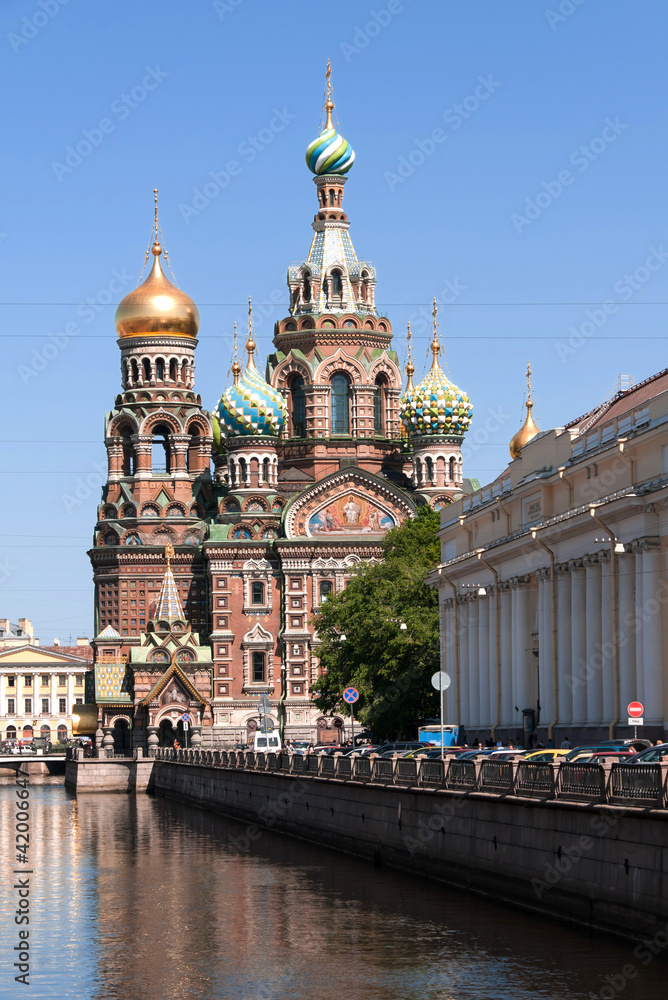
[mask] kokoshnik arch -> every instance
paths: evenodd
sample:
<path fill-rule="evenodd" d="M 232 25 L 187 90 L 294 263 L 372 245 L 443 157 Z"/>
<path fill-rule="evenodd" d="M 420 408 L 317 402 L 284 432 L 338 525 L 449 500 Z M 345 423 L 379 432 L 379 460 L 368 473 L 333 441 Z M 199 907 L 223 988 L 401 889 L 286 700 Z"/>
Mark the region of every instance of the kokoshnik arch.
<path fill-rule="evenodd" d="M 329 594 L 340 591 L 360 562 L 379 560 L 384 532 L 412 517 L 421 503 L 442 508 L 470 489 L 463 477 L 461 443 L 471 421 L 472 404 L 442 371 L 435 307 L 432 370 L 414 387 L 410 340 L 405 391 L 389 319 L 376 308 L 376 271 L 353 248 L 342 197 L 355 152 L 334 127 L 329 65 L 324 126 L 305 154 L 318 194 L 311 244 L 304 262 L 288 268 L 289 314 L 274 325 L 274 349 L 263 376 L 255 365 L 251 305 L 242 367 L 237 358 L 236 329 L 232 376 L 212 414 L 195 391 L 195 358 L 200 318 L 195 303 L 166 277 L 161 261 L 166 259 L 156 204 L 149 277 L 121 301 L 116 316 L 123 387 L 106 419 L 107 476 L 90 554 L 95 580 L 96 675 L 100 725 L 110 746 L 116 728 L 130 726 L 136 747 L 171 742 L 183 715 L 190 721 L 193 745 L 249 738 L 259 724 L 258 695 L 269 695 L 274 723 L 283 724 L 286 737 L 336 741 L 343 719 L 323 717 L 311 701 L 311 687 L 319 676 L 318 639 L 311 620 Z"/>

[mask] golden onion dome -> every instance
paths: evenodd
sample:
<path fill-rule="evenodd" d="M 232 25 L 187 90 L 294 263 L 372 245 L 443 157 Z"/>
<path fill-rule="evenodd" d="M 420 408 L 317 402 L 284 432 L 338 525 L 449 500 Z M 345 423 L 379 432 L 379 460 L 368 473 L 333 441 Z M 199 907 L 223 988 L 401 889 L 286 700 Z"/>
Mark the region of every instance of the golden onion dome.
<path fill-rule="evenodd" d="M 512 438 L 509 446 L 511 458 L 514 460 L 518 458 L 522 450 L 540 431 L 532 416 L 533 402 L 529 396 L 526 405 L 527 409 L 527 413 L 525 421 L 521 429 Z"/>
<path fill-rule="evenodd" d="M 159 243 L 155 242 L 152 247 L 154 262 L 150 273 L 144 282 L 124 297 L 117 308 L 115 319 L 118 337 L 122 339 L 137 336 L 162 336 L 166 335 L 196 337 L 200 321 L 198 309 L 193 300 L 170 282 L 163 272 L 160 261 L 162 249 Z"/>

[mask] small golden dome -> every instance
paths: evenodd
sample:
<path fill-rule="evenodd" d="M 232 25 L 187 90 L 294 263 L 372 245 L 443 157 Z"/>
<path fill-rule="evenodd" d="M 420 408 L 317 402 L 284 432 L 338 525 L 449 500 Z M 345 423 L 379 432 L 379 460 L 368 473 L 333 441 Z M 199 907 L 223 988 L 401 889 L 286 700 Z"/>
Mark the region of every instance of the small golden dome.
<path fill-rule="evenodd" d="M 143 283 L 123 298 L 116 311 L 115 320 L 118 337 L 123 338 L 138 336 L 162 336 L 166 335 L 196 337 L 200 321 L 198 309 L 191 298 L 172 284 L 164 274 L 160 263 L 161 247 L 157 241 L 152 246 L 154 261 L 150 274 Z"/>
<path fill-rule="evenodd" d="M 541 431 L 533 419 L 531 412 L 534 403 L 529 399 L 526 404 L 527 408 L 527 415 L 524 423 L 521 429 L 512 438 L 509 446 L 512 459 L 518 458 L 524 446 L 536 436 Z"/>

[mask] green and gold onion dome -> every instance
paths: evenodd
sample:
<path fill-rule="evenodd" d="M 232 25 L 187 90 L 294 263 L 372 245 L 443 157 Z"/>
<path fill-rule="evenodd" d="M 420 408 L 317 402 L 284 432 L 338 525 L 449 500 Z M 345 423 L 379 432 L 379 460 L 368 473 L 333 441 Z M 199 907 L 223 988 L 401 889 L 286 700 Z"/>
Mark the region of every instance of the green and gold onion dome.
<path fill-rule="evenodd" d="M 409 436 L 428 435 L 444 435 L 462 438 L 470 426 L 472 415 L 472 405 L 468 396 L 451 382 L 438 363 L 439 343 L 435 334 L 431 347 L 433 358 L 431 370 L 417 386 L 413 387 L 411 377 L 413 368 L 411 363 L 407 388 L 401 399 L 400 408 L 400 419 Z"/>
<path fill-rule="evenodd" d="M 355 154 L 349 142 L 340 135 L 334 127 L 332 119 L 334 104 L 331 98 L 331 68 L 328 60 L 327 77 L 327 99 L 325 104 L 326 116 L 325 126 L 317 138 L 310 143 L 305 154 L 306 162 L 310 170 L 316 175 L 345 175 L 353 165 Z"/>
<path fill-rule="evenodd" d="M 162 336 L 169 335 L 196 338 L 200 322 L 199 312 L 193 300 L 169 281 L 162 270 L 160 259 L 162 248 L 157 241 L 152 245 L 153 263 L 150 273 L 144 282 L 124 297 L 117 308 L 115 319 L 118 337 L 122 339 L 137 336 Z"/>
<path fill-rule="evenodd" d="M 222 439 L 243 436 L 278 436 L 284 424 L 286 414 L 284 398 L 281 393 L 268 384 L 256 368 L 253 357 L 255 344 L 250 335 L 245 347 L 249 356 L 246 368 L 240 378 L 241 369 L 235 358 L 232 367 L 234 382 L 224 390 L 217 408 L 217 415 Z"/>

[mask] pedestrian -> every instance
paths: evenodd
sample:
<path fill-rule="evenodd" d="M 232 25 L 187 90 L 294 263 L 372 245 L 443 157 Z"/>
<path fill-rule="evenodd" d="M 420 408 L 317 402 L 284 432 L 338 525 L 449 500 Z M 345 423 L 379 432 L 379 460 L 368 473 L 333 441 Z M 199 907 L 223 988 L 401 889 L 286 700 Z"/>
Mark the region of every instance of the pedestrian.
<path fill-rule="evenodd" d="M 565 749 L 569 750 L 573 747 L 567 735 L 561 743 L 560 746 L 561 749 Z"/>
<path fill-rule="evenodd" d="M 554 742 L 552 738 L 549 738 L 546 745 L 546 749 L 554 749 L 555 747 Z"/>

